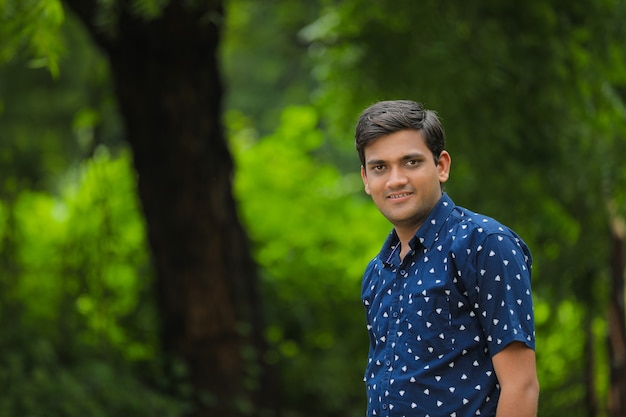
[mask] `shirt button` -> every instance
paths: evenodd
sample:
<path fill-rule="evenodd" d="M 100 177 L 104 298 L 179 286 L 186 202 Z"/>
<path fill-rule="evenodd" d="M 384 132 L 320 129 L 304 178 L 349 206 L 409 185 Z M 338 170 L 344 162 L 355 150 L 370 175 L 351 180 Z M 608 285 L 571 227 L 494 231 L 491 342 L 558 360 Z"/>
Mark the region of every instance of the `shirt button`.
<path fill-rule="evenodd" d="M 385 363 L 386 366 L 390 366 L 391 365 L 391 361 L 390 360 L 386 360 Z"/>
<path fill-rule="evenodd" d="M 388 406 L 387 405 L 385 402 L 382 406 L 382 408 L 386 410 Z"/>
<path fill-rule="evenodd" d="M 402 276 L 406 276 L 406 271 L 405 270 L 401 270 L 400 273 Z"/>
<path fill-rule="evenodd" d="M 399 312 L 393 312 L 392 315 L 394 318 L 397 318 L 399 314 L 397 313 Z"/>

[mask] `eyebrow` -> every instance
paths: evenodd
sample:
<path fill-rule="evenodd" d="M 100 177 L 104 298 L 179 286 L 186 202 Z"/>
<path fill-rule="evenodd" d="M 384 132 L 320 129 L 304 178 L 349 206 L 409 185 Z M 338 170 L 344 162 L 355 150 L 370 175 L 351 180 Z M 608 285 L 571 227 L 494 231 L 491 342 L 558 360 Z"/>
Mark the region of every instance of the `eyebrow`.
<path fill-rule="evenodd" d="M 425 158 L 424 154 L 420 152 L 415 152 L 417 153 L 413 153 L 405 155 L 399 160 L 404 161 L 415 159 Z M 366 162 L 367 167 L 368 166 L 384 165 L 387 161 L 380 159 L 371 159 Z"/>

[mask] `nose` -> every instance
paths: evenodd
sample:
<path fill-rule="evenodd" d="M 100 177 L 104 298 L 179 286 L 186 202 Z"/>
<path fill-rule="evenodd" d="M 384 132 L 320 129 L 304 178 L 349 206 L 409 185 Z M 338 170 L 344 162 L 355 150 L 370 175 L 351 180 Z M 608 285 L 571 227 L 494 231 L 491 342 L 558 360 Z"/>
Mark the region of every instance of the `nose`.
<path fill-rule="evenodd" d="M 387 187 L 391 189 L 395 189 L 401 187 L 402 187 L 408 183 L 408 179 L 406 175 L 402 171 L 399 167 L 394 167 L 390 169 L 389 174 L 387 181 Z"/>

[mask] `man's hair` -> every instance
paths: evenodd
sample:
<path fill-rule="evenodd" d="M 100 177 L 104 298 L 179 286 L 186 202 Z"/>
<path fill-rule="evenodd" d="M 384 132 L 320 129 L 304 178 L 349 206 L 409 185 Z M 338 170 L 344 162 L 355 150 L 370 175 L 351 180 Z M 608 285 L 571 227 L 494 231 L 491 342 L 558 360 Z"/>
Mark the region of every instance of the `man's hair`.
<path fill-rule="evenodd" d="M 365 166 L 365 148 L 374 141 L 382 136 L 406 129 L 421 131 L 427 146 L 433 155 L 436 164 L 445 146 L 445 131 L 435 111 L 425 109 L 420 103 L 408 100 L 394 100 L 392 101 L 383 101 L 373 104 L 362 112 L 357 123 L 355 135 L 355 144 L 362 165 Z"/>

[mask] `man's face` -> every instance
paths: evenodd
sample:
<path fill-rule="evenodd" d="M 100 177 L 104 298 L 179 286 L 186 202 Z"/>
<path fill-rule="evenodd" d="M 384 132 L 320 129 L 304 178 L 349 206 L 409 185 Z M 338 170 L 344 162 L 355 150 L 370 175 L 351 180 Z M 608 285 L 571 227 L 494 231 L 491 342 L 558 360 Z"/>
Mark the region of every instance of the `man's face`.
<path fill-rule="evenodd" d="M 450 157 L 446 150 L 442 152 L 436 165 L 431 154 L 420 131 L 405 129 L 379 138 L 365 148 L 365 166 L 360 169 L 366 193 L 370 195 L 378 209 L 394 226 L 398 232 L 404 231 L 414 233 L 418 229 L 442 196 L 441 186 L 449 177 Z"/>

